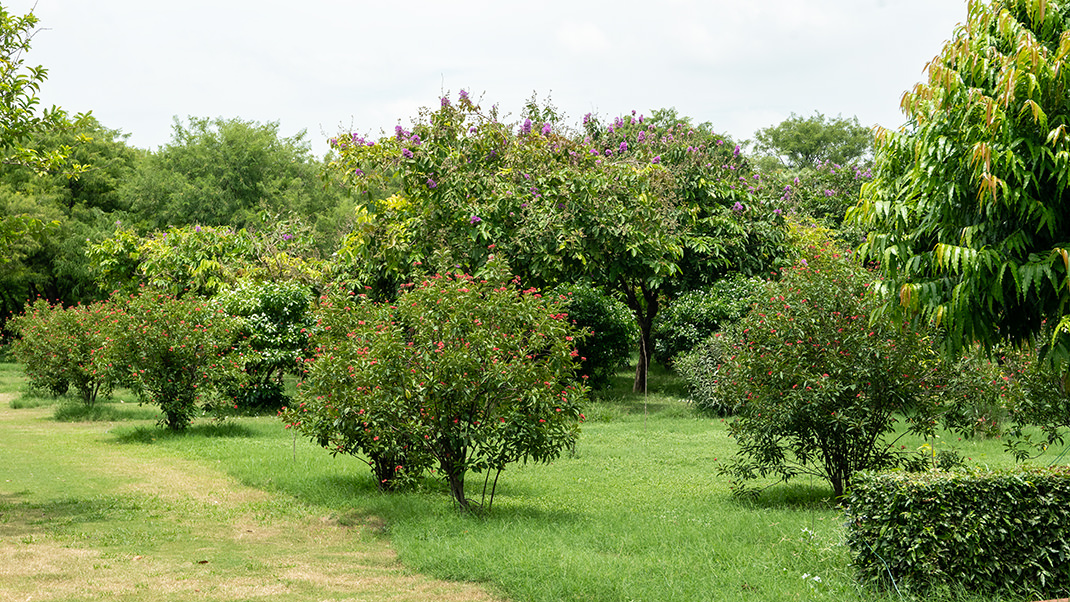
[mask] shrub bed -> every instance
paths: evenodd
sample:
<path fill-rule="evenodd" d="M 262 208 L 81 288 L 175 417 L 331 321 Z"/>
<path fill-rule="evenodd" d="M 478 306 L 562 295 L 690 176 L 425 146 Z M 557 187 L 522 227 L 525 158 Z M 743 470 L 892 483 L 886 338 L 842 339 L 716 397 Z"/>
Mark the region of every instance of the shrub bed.
<path fill-rule="evenodd" d="M 961 588 L 976 593 L 1010 593 L 1041 598 L 1066 597 L 1070 591 L 1070 466 L 1027 468 L 991 472 L 978 470 L 950 472 L 859 474 L 855 480 L 848 507 L 847 540 L 860 580 L 885 588 L 894 587 L 923 595 L 936 590 Z"/>

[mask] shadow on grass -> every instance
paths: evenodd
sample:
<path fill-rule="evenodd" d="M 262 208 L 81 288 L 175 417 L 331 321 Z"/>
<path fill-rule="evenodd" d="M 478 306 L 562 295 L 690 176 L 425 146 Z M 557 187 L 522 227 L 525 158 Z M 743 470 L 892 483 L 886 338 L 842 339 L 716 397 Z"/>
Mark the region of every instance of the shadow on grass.
<path fill-rule="evenodd" d="M 0 537 L 16 537 L 33 533 L 40 533 L 44 530 L 72 525 L 104 522 L 141 512 L 144 508 L 135 500 L 108 496 L 88 498 L 79 498 L 73 497 L 33 503 L 22 498 L 31 492 L 22 492 L 13 494 L 0 494 Z"/>
<path fill-rule="evenodd" d="M 233 422 L 195 424 L 182 431 L 177 431 L 158 426 L 139 426 L 132 429 L 120 431 L 116 433 L 115 441 L 122 444 L 143 444 L 150 445 L 158 441 L 170 440 L 180 438 L 252 438 L 256 436 L 255 432 L 247 426 Z"/>
<path fill-rule="evenodd" d="M 812 485 L 800 483 L 783 483 L 773 485 L 764 490 L 756 497 L 739 498 L 739 503 L 753 508 L 785 510 L 827 510 L 836 508 L 838 504 L 834 498 L 832 488 L 823 483 L 816 482 Z"/>
<path fill-rule="evenodd" d="M 87 405 L 77 400 L 65 400 L 54 410 L 53 419 L 60 422 L 110 422 L 154 419 L 158 413 L 155 409 L 132 404 L 126 404 L 98 402 L 92 405 Z"/>

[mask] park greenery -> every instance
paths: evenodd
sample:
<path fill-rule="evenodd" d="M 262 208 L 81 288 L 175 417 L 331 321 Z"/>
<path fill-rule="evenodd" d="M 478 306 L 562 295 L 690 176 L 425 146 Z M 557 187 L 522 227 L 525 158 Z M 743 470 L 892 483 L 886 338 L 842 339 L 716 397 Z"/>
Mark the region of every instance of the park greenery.
<path fill-rule="evenodd" d="M 881 545 L 886 502 L 898 496 L 867 487 L 894 482 L 967 466 L 985 488 L 1005 481 L 972 467 L 1056 458 L 1070 424 L 1070 244 L 1065 235 L 1070 6 L 1050 0 L 973 0 L 965 23 L 928 68 L 929 79 L 904 97 L 905 127 L 868 133 L 855 119 L 796 116 L 757 132 L 754 148 L 670 108 L 570 119 L 536 95 L 514 117 L 462 90 L 442 96 L 391 132 L 340 131 L 323 159 L 312 156 L 304 133 L 283 137 L 278 123 L 176 117 L 171 143 L 151 152 L 137 148 L 90 116 L 34 108 L 46 70 L 22 64 L 37 20 L 0 11 L 4 161 L 0 168 L 0 296 L 5 347 L 24 373 L 25 387 L 11 407 L 53 406 L 56 420 L 157 421 L 107 433 L 123 444 L 220 464 L 244 483 L 336 513 L 384 516 L 404 562 L 437 575 L 487 583 L 521 599 L 736 599 L 716 587 L 747 596 L 879 600 L 900 585 L 953 599 L 1068 594 L 1070 568 L 1045 565 L 1043 585 L 959 574 L 986 557 L 967 554 L 937 583 L 882 574 L 871 553 Z M 744 537 L 750 527 L 768 546 L 721 552 L 724 537 Z M 562 566 L 556 537 L 582 552 L 576 566 Z M 724 567 L 750 555 L 763 560 L 732 577 Z M 637 576 L 656 567 L 667 576 L 659 585 Z M 972 516 L 969 503 L 939 516 Z M 150 417 L 124 406 L 128 400 L 153 409 Z M 929 557 L 900 566 L 933 566 Z"/>

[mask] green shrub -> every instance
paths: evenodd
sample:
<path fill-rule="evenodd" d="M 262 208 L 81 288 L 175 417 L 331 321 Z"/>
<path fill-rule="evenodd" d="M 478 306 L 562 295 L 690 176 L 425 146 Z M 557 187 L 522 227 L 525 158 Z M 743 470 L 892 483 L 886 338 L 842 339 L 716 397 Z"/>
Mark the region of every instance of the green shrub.
<path fill-rule="evenodd" d="M 598 289 L 587 284 L 562 284 L 553 289 L 553 294 L 566 296 L 565 308 L 572 323 L 581 330 L 591 333 L 576 346 L 582 360 L 580 372 L 588 376 L 588 385 L 593 389 L 604 389 L 608 384 L 609 378 L 628 361 L 637 344 L 638 334 L 634 315 L 623 302 L 606 295 Z"/>
<path fill-rule="evenodd" d="M 724 464 L 722 470 L 733 478 L 736 492 L 747 492 L 746 482 L 759 477 L 774 476 L 784 481 L 806 473 L 828 481 L 837 497 L 842 496 L 856 471 L 893 465 L 898 458 L 884 438 L 902 417 L 924 416 L 910 422 L 915 430 L 931 429 L 929 400 L 921 394 L 931 348 L 919 334 L 885 320 L 870 324 L 866 284 L 871 277 L 847 252 L 836 248 L 824 234 L 804 232 L 803 255 L 795 266 L 783 271 L 781 282 L 768 283 L 759 300 L 745 317 L 711 339 L 703 360 L 693 360 L 707 375 L 691 383 L 692 388 L 703 386 L 699 402 L 712 409 L 739 408 L 730 429 L 740 448 L 735 459 Z"/>
<path fill-rule="evenodd" d="M 707 289 L 686 292 L 673 300 L 667 308 L 658 313 L 654 326 L 654 359 L 666 366 L 675 365 L 675 357 L 695 348 L 713 334 L 745 314 L 762 284 L 758 279 L 737 276 L 718 281 Z"/>
<path fill-rule="evenodd" d="M 31 389 L 56 396 L 63 395 L 72 385 L 85 405 L 92 406 L 101 392 L 108 395 L 122 374 L 114 356 L 114 344 L 120 319 L 115 307 L 108 303 L 96 303 L 65 308 L 58 304 L 53 305 L 40 298 L 26 308 L 24 313 L 11 319 L 8 324 L 20 337 L 13 343 L 13 352 L 18 361 L 23 364 Z"/>
<path fill-rule="evenodd" d="M 163 413 L 161 423 L 173 430 L 184 430 L 198 411 L 198 402 L 213 395 L 219 395 L 225 384 L 239 379 L 249 355 L 237 351 L 241 323 L 210 300 L 193 297 L 178 299 L 165 295 L 144 290 L 139 294 L 126 298 L 117 297 L 112 300 L 124 311 L 119 312 L 121 333 L 118 343 L 118 360 L 129 372 L 127 383 L 143 402 L 160 406 Z"/>
<path fill-rule="evenodd" d="M 492 259 L 488 281 L 461 274 L 436 275 L 403 289 L 393 304 L 374 303 L 343 289 L 330 291 L 320 299 L 314 343 L 316 351 L 299 390 L 300 403 L 281 412 L 288 426 L 308 435 L 333 453 L 364 454 L 381 481 L 396 478 L 396 472 L 419 470 L 433 459 L 459 508 L 470 509 L 464 490 L 467 472 L 485 473 L 483 493 L 492 502 L 498 476 L 510 462 L 549 462 L 575 440 L 587 387 L 574 383 L 575 341 L 583 336 L 571 325 L 556 296 L 542 297 L 534 288 L 522 291 L 508 281 L 508 266 Z"/>
<path fill-rule="evenodd" d="M 237 381 L 225 384 L 225 397 L 241 410 L 259 411 L 267 409 L 277 410 L 288 402 L 282 383 L 283 375 L 297 372 L 299 359 L 305 355 L 307 336 L 303 333 L 313 325 L 310 314 L 311 296 L 308 287 L 295 283 L 241 281 L 235 286 L 228 288 L 217 296 L 221 308 L 230 315 L 238 318 L 241 324 L 240 333 L 249 349 L 256 354 L 245 363 L 245 369 Z"/>
<path fill-rule="evenodd" d="M 951 472 L 859 474 L 855 480 L 847 509 L 848 542 L 860 580 L 885 589 L 893 587 L 921 595 L 943 588 L 960 587 L 971 592 L 1007 594 L 1041 599 L 1065 597 L 1070 593 L 1070 466 L 1043 468 L 1027 468 L 1000 472 Z"/>

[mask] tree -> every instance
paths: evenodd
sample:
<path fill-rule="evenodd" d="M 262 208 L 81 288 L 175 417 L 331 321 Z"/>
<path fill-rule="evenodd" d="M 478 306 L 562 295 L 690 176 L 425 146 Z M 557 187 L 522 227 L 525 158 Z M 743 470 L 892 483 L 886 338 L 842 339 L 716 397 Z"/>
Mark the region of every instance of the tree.
<path fill-rule="evenodd" d="M 335 189 L 321 186 L 318 165 L 312 158 L 303 131 L 291 137 L 280 137 L 278 122 L 263 124 L 235 119 L 191 118 L 187 125 L 176 119 L 171 142 L 154 153 L 145 156 L 123 192 L 140 223 L 141 231 L 191 225 L 251 228 L 259 223 L 261 214 L 314 216 L 328 210 L 336 204 L 340 195 Z"/>
<path fill-rule="evenodd" d="M 933 321 L 947 331 L 943 346 L 954 355 L 976 340 L 990 350 L 999 340 L 1026 346 L 1066 315 L 1070 300 L 1070 178 L 1070 107 L 1065 100 L 1070 89 L 1070 5 L 1044 0 L 998 0 L 992 2 L 970 1 L 967 20 L 928 67 L 929 79 L 904 96 L 903 106 L 909 121 L 903 131 L 878 131 L 874 181 L 863 187 L 861 202 L 850 216 L 870 232 L 861 253 L 881 266 L 878 287 L 884 294 L 887 312 L 903 311 L 921 321 Z M 1058 330 L 1042 351 L 1064 367 L 1070 355 L 1070 334 Z"/>
<path fill-rule="evenodd" d="M 860 125 L 856 117 L 844 118 L 840 116 L 829 118 L 816 111 L 813 116 L 805 118 L 794 113 L 780 124 L 755 131 L 756 148 L 759 152 L 774 156 L 792 168 L 814 167 L 820 163 L 828 162 L 845 166 L 863 159 L 872 150 L 873 136 L 870 130 Z"/>
<path fill-rule="evenodd" d="M 492 245 L 521 271 L 525 281 L 539 286 L 584 278 L 623 300 L 634 313 L 640 335 L 635 390 L 644 390 L 652 350 L 652 326 L 663 295 L 685 282 L 699 284 L 732 270 L 762 271 L 779 256 L 777 244 L 783 237 L 782 220 L 773 207 L 763 207 L 752 193 L 760 184 L 752 180 L 738 149 L 727 138 L 681 120 L 659 128 L 633 113 L 605 125 L 588 115 L 579 134 L 562 128 L 552 108 L 528 106 L 525 120 L 514 127 L 499 121 L 496 111 L 485 113 L 462 91 L 457 104 L 444 97 L 437 110 L 425 110 L 410 131 L 398 125 L 393 136 L 371 141 L 355 133 L 334 140 L 338 155 L 331 165 L 359 189 L 395 187 L 398 193 L 386 199 L 365 198 L 354 231 L 345 239 L 340 255 L 349 261 L 356 276 L 379 290 L 389 291 L 405 280 L 415 264 L 426 262 L 469 270 L 480 267 Z"/>
<path fill-rule="evenodd" d="M 322 296 L 317 316 L 319 329 L 312 341 L 317 351 L 300 386 L 300 404 L 282 412 L 288 426 L 310 436 L 332 452 L 366 455 L 382 487 L 389 489 L 403 474 L 415 475 L 433 458 L 460 509 L 470 509 L 464 485 L 467 472 L 485 473 L 484 497 L 491 478 L 489 509 L 500 474 L 508 464 L 522 461 L 545 462 L 555 459 L 565 446 L 574 442 L 587 389 L 573 380 L 577 354 L 574 342 L 582 335 L 570 325 L 558 299 L 545 298 L 534 288 L 520 290 L 519 279 L 509 280 L 507 264 L 492 256 L 483 275 L 476 277 L 457 272 L 435 274 L 403 287 L 395 303 L 374 302 L 341 286 Z"/>

